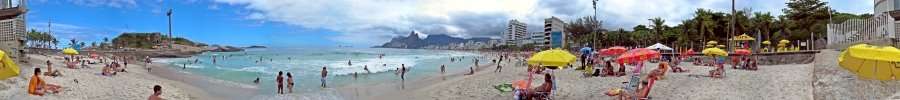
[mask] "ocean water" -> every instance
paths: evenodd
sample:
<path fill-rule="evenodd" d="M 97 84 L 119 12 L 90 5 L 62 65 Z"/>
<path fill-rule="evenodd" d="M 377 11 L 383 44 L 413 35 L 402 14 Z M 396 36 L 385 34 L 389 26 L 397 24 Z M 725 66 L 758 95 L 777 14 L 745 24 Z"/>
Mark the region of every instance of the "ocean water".
<path fill-rule="evenodd" d="M 334 88 L 353 85 L 375 84 L 389 82 L 400 81 L 399 77 L 394 73 L 402 64 L 411 69 L 406 78 L 411 80 L 423 78 L 428 76 L 439 75 L 440 65 L 445 65 L 448 72 L 455 72 L 467 70 L 472 64 L 472 60 L 479 55 L 473 52 L 434 50 L 396 49 L 382 48 L 267 48 L 263 49 L 252 49 L 242 52 L 209 52 L 186 58 L 156 59 L 155 62 L 160 62 L 171 65 L 175 70 L 184 68 L 183 72 L 204 76 L 229 83 L 255 87 L 259 89 L 260 96 L 264 99 L 268 95 L 275 95 L 275 78 L 280 70 L 285 73 L 289 72 L 293 75 L 295 84 L 293 92 L 304 94 L 318 94 L 316 95 L 298 95 L 302 98 L 319 98 L 336 99 L 340 98 L 333 89 L 320 89 L 320 72 L 324 66 L 329 71 L 327 83 L 329 88 Z M 261 80 L 260 84 L 252 83 L 258 76 Z M 367 73 L 362 67 L 367 65 L 371 73 Z M 452 63 L 450 58 L 463 58 Z M 359 77 L 354 78 L 352 73 L 359 73 Z"/>

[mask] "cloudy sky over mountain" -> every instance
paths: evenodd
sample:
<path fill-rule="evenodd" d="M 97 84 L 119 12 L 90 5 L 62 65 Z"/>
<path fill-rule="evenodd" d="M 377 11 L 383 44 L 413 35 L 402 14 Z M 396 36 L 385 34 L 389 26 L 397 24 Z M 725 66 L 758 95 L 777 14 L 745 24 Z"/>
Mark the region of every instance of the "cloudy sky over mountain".
<path fill-rule="evenodd" d="M 35 0 L 31 4 L 37 16 L 29 16 L 29 20 L 36 29 L 46 29 L 39 23 L 46 23 L 50 17 L 65 16 L 52 9 L 75 8 L 79 11 L 88 11 L 94 14 L 106 14 L 125 17 L 140 16 L 136 18 L 105 18 L 114 22 L 124 22 L 145 23 L 151 25 L 101 22 L 68 21 L 76 18 L 53 18 L 62 24 L 80 28 L 61 31 L 81 32 L 86 30 L 109 32 L 107 33 L 98 33 L 102 36 L 114 36 L 119 31 L 166 31 L 166 27 L 157 24 L 165 24 L 164 13 L 167 7 L 176 9 L 176 32 L 191 38 L 197 37 L 200 41 L 239 45 L 264 44 L 312 45 L 333 44 L 344 44 L 366 46 L 381 44 L 396 36 L 405 36 L 411 29 L 426 34 L 447 34 L 460 37 L 498 37 L 508 20 L 515 19 L 528 23 L 530 31 L 539 31 L 544 18 L 555 16 L 567 21 L 584 16 L 590 16 L 594 14 L 591 0 L 214 0 L 210 1 L 200 0 L 180 0 L 176 1 L 150 0 Z M 676 25 L 682 20 L 691 17 L 696 8 L 704 8 L 722 12 L 730 10 L 730 0 L 599 0 L 597 4 L 597 14 L 607 28 L 628 28 L 641 24 L 647 24 L 649 18 L 660 17 L 666 20 L 666 25 Z M 784 1 L 776 0 L 737 0 L 736 8 L 741 9 L 748 8 L 755 12 L 770 12 L 776 15 L 781 15 L 781 9 L 785 7 Z M 854 13 L 871 13 L 874 3 L 870 0 L 825 0 L 838 11 Z M 251 39 L 234 43 L 218 40 L 220 38 L 239 38 Z M 104 19 L 103 16 L 80 16 L 84 19 Z M 294 37 L 303 40 L 315 40 L 316 42 L 302 43 Z M 230 33 L 225 36 L 217 36 L 224 33 Z M 59 7 L 55 5 L 72 5 Z"/>

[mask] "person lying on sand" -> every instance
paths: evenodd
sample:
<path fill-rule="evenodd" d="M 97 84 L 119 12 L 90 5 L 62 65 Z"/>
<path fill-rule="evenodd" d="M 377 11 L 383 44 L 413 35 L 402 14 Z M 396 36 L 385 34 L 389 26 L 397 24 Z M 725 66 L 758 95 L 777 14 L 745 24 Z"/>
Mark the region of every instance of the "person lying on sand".
<path fill-rule="evenodd" d="M 45 83 L 45 81 L 40 78 L 38 73 L 42 72 L 41 71 L 40 68 L 35 68 L 34 73 L 29 82 L 28 91 L 29 94 L 35 95 L 42 96 L 48 93 L 58 93 L 61 86 L 52 84 Z"/>
<path fill-rule="evenodd" d="M 107 64 L 107 66 L 106 64 L 102 70 L 101 75 L 107 76 L 111 76 L 116 74 L 116 73 L 111 66 Z"/>
<path fill-rule="evenodd" d="M 162 87 L 158 85 L 155 85 L 153 88 L 153 92 L 154 90 L 153 94 L 151 94 L 148 98 L 148 100 L 164 100 L 161 97 L 161 93 L 162 93 L 161 89 Z"/>

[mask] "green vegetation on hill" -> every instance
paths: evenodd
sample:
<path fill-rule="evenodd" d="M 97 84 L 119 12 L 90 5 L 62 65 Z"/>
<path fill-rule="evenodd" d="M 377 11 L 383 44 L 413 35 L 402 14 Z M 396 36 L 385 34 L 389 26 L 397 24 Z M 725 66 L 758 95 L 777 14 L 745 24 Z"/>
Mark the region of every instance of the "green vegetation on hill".
<path fill-rule="evenodd" d="M 165 37 L 159 33 L 123 33 L 117 37 L 112 40 L 113 44 L 118 47 L 138 48 L 142 48 L 147 49 L 153 48 L 153 46 L 161 45 L 165 40 L 169 40 L 171 39 Z M 187 45 L 194 46 L 198 44 L 185 38 L 178 37 L 173 39 L 175 44 Z"/>

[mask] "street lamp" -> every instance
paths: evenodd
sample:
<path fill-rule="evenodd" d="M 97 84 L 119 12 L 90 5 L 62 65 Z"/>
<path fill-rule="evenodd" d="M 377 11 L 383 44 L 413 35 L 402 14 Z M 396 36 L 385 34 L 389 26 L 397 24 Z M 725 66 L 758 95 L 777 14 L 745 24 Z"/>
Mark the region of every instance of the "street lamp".
<path fill-rule="evenodd" d="M 173 9 L 170 8 L 167 12 L 166 14 L 168 18 L 168 36 L 169 40 L 166 44 L 168 48 L 172 48 L 172 43 L 174 39 L 173 40 L 172 29 L 172 22 L 171 18 L 173 13 Z"/>

